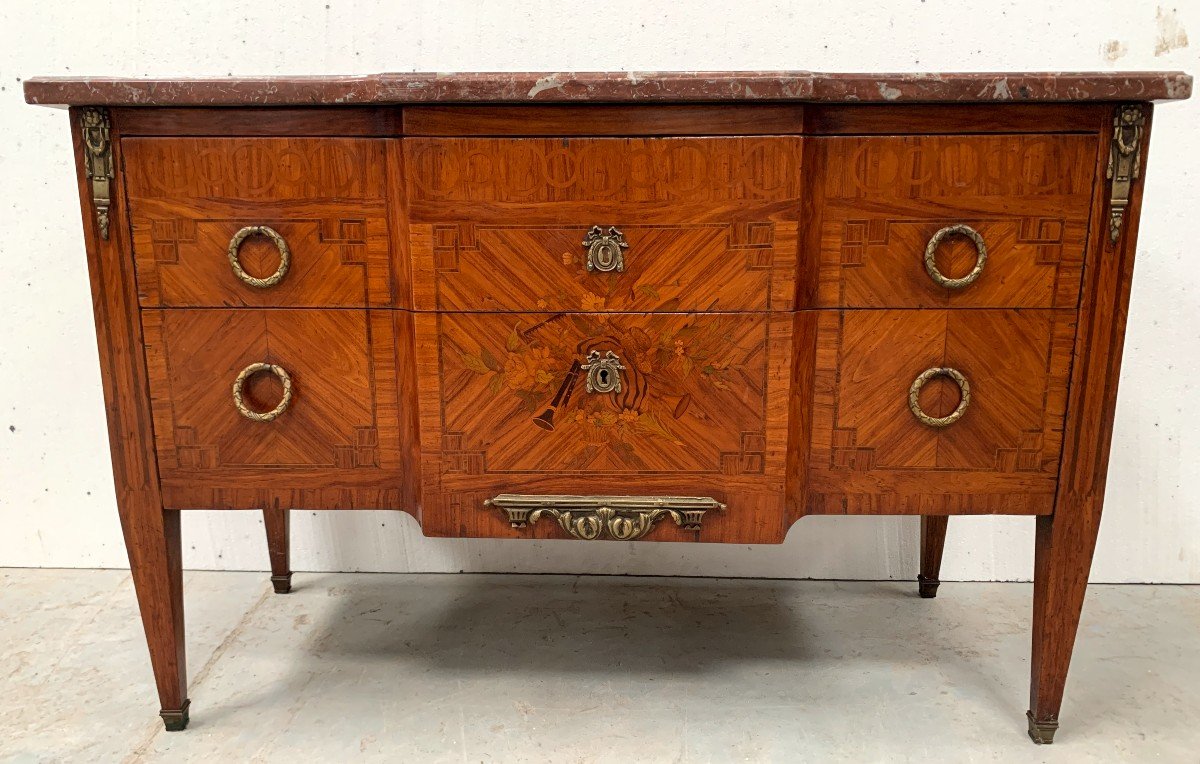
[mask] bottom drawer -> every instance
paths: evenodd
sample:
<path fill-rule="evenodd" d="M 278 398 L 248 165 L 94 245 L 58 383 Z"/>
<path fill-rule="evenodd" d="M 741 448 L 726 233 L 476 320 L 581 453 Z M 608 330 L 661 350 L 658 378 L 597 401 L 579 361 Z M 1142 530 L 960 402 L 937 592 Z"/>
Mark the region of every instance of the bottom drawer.
<path fill-rule="evenodd" d="M 168 309 L 142 312 L 157 453 L 165 503 L 170 507 L 264 507 L 276 501 L 286 507 L 342 508 L 353 507 L 415 509 L 410 457 L 413 429 L 404 425 L 413 405 L 399 406 L 400 398 L 415 395 L 401 370 L 412 362 L 405 357 L 411 334 L 407 314 L 384 310 Z"/>
<path fill-rule="evenodd" d="M 685 496 L 727 506 L 706 512 L 698 533 L 666 519 L 645 535 L 649 540 L 780 541 L 783 533 L 788 384 L 791 360 L 792 315 L 753 314 L 419 314 L 415 317 L 421 393 L 424 531 L 429 535 L 562 537 L 579 534 L 549 518 L 515 529 L 513 517 L 542 503 L 594 516 L 598 503 L 574 499 L 556 501 L 545 496 L 621 495 L 645 509 L 663 496 Z M 517 494 L 519 498 L 495 499 L 500 494 Z"/>
<path fill-rule="evenodd" d="M 808 513 L 1050 513 L 1058 474 L 1070 360 L 1075 334 L 1075 311 L 958 309 L 954 310 L 870 310 L 820 311 L 817 331 L 811 447 L 807 489 Z"/>

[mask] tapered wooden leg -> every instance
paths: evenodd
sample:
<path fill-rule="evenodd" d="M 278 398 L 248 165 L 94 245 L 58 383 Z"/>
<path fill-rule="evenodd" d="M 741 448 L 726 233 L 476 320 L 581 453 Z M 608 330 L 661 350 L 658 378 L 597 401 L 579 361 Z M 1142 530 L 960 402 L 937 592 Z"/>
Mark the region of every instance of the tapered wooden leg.
<path fill-rule="evenodd" d="M 275 592 L 281 594 L 290 592 L 292 572 L 290 568 L 290 514 L 288 509 L 271 508 L 263 510 L 272 574 L 271 579 Z"/>
<path fill-rule="evenodd" d="M 1053 515 L 1037 517 L 1035 556 L 1030 705 L 1027 717 L 1029 734 L 1036 743 L 1051 743 L 1059 724 L 1059 714 L 1102 512 L 1134 256 L 1142 183 L 1133 184 L 1127 211 L 1114 237 L 1107 214 L 1094 219 L 1084 271 L 1084 289 L 1074 341 L 1074 359 L 1063 431 L 1063 443 Z M 1140 144 L 1122 125 L 1122 106 L 1098 125 L 1102 135 L 1113 135 L 1114 121 L 1123 140 L 1132 140 L 1144 174 L 1149 126 L 1149 104 L 1137 105 L 1147 119 Z M 1096 164 L 1096 177 L 1105 178 L 1115 142 L 1101 141 Z M 1096 207 L 1109 206 L 1105 195 L 1113 189 L 1112 183 L 1097 184 Z"/>
<path fill-rule="evenodd" d="M 1032 659 L 1030 702 L 1028 721 L 1029 734 L 1035 743 L 1051 743 L 1057 728 L 1065 684 L 1083 604 L 1087 581 L 1099 525 L 1099 513 L 1061 507 L 1055 515 L 1037 518 L 1034 583 Z"/>
<path fill-rule="evenodd" d="M 919 593 L 922 598 L 935 598 L 940 582 L 939 576 L 948 521 L 948 516 L 940 515 L 921 516 L 921 554 L 920 571 L 918 577 Z"/>
<path fill-rule="evenodd" d="M 187 727 L 190 701 L 187 696 L 187 687 L 182 586 L 180 511 L 141 511 L 128 506 L 122 513 L 122 522 L 128 548 L 131 570 L 149 650 L 160 703 L 160 714 L 168 731 L 179 731 Z"/>
<path fill-rule="evenodd" d="M 154 440 L 143 339 L 128 222 L 122 193 L 107 193 L 123 187 L 120 128 L 105 110 L 72 108 L 71 119 L 91 285 L 118 510 L 158 692 L 162 717 L 168 730 L 182 730 L 188 721 L 179 511 L 164 511 Z M 93 196 L 98 187 L 103 193 L 104 204 L 99 206 Z M 96 163 L 97 186 L 92 183 L 91 163 Z M 113 179 L 110 185 L 102 181 L 105 173 Z"/>

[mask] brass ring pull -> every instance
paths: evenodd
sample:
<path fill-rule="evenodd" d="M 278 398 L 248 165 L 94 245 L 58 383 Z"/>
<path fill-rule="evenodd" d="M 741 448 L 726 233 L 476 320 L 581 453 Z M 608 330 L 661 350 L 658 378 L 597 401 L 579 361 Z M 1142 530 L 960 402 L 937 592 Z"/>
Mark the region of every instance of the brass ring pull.
<path fill-rule="evenodd" d="M 624 272 L 623 250 L 627 249 L 629 245 L 620 231 L 614 227 L 609 227 L 606 232 L 598 225 L 591 228 L 582 243 L 587 249 L 587 258 L 586 265 L 587 271 L 612 272 Z"/>
<path fill-rule="evenodd" d="M 923 372 L 913 381 L 909 391 L 909 407 L 915 417 L 925 425 L 936 428 L 946 427 L 958 421 L 964 414 L 970 403 L 970 386 L 964 375 L 955 369 L 947 367 L 932 367 Z M 944 376 L 953 380 L 959 387 L 961 396 L 959 404 L 952 413 L 944 417 L 931 417 L 922 410 L 919 401 L 919 394 L 924 385 L 930 380 L 939 376 Z"/>
<path fill-rule="evenodd" d="M 267 226 L 247 226 L 237 231 L 230 241 L 228 249 L 228 257 L 232 270 L 238 279 L 250 286 L 258 288 L 268 288 L 274 286 L 282 280 L 288 271 L 291 257 L 290 249 L 283 237 L 275 230 Z M 241 244 L 248 238 L 255 235 L 260 235 L 269 238 L 279 251 L 280 263 L 276 271 L 270 276 L 264 279 L 252 276 L 243 269 L 239 260 L 239 252 Z"/>
<path fill-rule="evenodd" d="M 288 407 L 292 397 L 292 381 L 290 376 L 281 366 L 265 363 L 255 363 L 248 366 L 240 372 L 233 384 L 232 389 L 233 400 L 236 408 L 241 415 L 253 421 L 268 422 L 278 418 Z M 272 410 L 265 412 L 260 412 L 250 409 L 245 403 L 243 395 L 243 388 L 247 379 L 254 374 L 262 371 L 267 371 L 275 375 L 281 382 L 283 389 L 282 399 Z"/>
<path fill-rule="evenodd" d="M 927 243 L 924 255 L 924 263 L 926 271 L 934 282 L 947 289 L 960 289 L 969 285 L 979 278 L 987 261 L 987 247 L 981 235 L 973 228 L 964 224 L 958 224 L 939 229 Z M 976 264 L 970 273 L 960 278 L 949 278 L 940 272 L 936 263 L 936 252 L 943 239 L 952 235 L 960 235 L 969 238 L 973 243 L 977 252 Z"/>

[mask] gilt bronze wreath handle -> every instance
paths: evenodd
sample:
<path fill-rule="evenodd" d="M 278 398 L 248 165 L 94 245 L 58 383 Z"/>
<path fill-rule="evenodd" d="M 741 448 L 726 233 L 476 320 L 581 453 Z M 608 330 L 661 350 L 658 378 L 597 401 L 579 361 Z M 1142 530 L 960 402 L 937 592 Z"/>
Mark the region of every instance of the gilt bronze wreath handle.
<path fill-rule="evenodd" d="M 235 233 L 228 246 L 228 257 L 230 265 L 236 277 L 247 285 L 257 288 L 269 288 L 279 283 L 289 271 L 291 255 L 290 249 L 283 236 L 270 227 L 262 225 L 244 227 Z M 266 278 L 257 278 L 246 272 L 240 263 L 239 252 L 242 243 L 251 236 L 263 236 L 271 240 L 279 252 L 280 262 L 276 271 Z"/>
<path fill-rule="evenodd" d="M 973 228 L 964 224 L 956 224 L 938 230 L 929 241 L 924 252 L 924 266 L 929 276 L 934 282 L 947 289 L 962 289 L 977 280 L 982 273 L 986 263 L 988 254 L 987 247 L 981 235 Z M 950 278 L 941 273 L 936 264 L 936 251 L 943 240 L 949 236 L 964 236 L 973 242 L 977 254 L 975 266 L 968 274 L 960 278 Z"/>
<path fill-rule="evenodd" d="M 910 387 L 908 401 L 910 410 L 919 421 L 930 427 L 939 428 L 946 427 L 958 421 L 965 413 L 970 403 L 970 384 L 962 373 L 955 369 L 947 367 L 932 367 L 923 372 L 915 379 Z M 924 385 L 930 380 L 940 376 L 948 377 L 958 385 L 961 395 L 959 404 L 951 414 L 943 417 L 932 417 L 924 412 L 919 403 L 919 394 Z"/>
<path fill-rule="evenodd" d="M 255 363 L 248 366 L 239 373 L 232 387 L 232 394 L 235 407 L 241 415 L 253 421 L 266 422 L 272 421 L 284 413 L 290 404 L 292 396 L 292 380 L 287 371 L 280 366 L 266 363 Z M 270 411 L 262 412 L 253 410 L 245 404 L 243 389 L 246 381 L 250 376 L 263 371 L 270 372 L 276 376 L 282 384 L 283 392 L 282 397 L 278 404 Z"/>

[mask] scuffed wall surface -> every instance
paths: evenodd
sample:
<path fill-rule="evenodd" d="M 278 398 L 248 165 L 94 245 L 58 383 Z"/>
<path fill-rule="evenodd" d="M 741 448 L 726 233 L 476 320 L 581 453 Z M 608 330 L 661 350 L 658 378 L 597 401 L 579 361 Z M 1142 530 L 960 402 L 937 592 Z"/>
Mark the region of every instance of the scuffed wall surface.
<path fill-rule="evenodd" d="M 1200 29 L 1200 3 L 1112 2 L 877 0 L 855 4 L 763 1 L 666 3 L 587 0 L 572 2 L 289 0 L 253 4 L 221 0 L 190 4 L 8 0 L 0 6 L 0 399 L 0 566 L 125 566 L 113 496 L 94 336 L 65 113 L 22 104 L 20 78 L 37 74 L 157 75 L 306 74 L 420 70 L 814 69 L 827 71 L 1181 69 L 1200 75 L 1200 62 L 1187 31 Z M 1115 438 L 1105 519 L 1092 580 L 1200 582 L 1200 264 L 1192 243 L 1197 235 L 1200 101 L 1164 106 L 1156 114 Z M 917 522 L 912 518 L 807 518 L 794 527 L 786 544 L 776 547 L 425 540 L 409 517 L 397 513 L 303 514 L 293 517 L 294 565 L 298 570 L 529 571 L 858 578 L 911 578 L 916 570 Z M 951 522 L 944 571 L 945 579 L 1027 579 L 1032 571 L 1032 519 L 966 518 Z M 268 560 L 257 513 L 196 513 L 185 515 L 185 562 L 189 567 L 262 569 Z"/>

